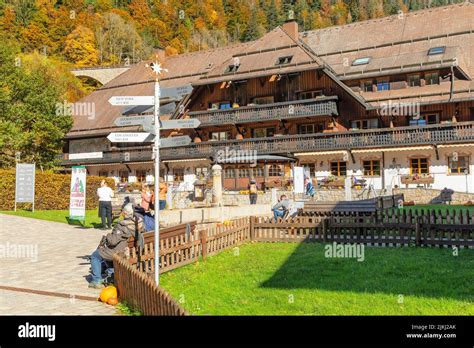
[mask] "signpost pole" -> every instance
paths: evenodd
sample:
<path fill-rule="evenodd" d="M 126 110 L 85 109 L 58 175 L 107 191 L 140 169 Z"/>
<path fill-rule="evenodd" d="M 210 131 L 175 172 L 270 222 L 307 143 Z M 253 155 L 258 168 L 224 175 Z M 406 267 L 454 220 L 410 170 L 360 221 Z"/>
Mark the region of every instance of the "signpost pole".
<path fill-rule="evenodd" d="M 158 73 L 155 81 L 154 102 L 154 128 L 155 133 L 154 146 L 154 154 L 155 176 L 154 182 L 155 186 L 155 207 L 154 205 L 155 213 L 155 224 L 154 253 L 155 283 L 159 286 L 159 240 L 160 236 L 159 225 L 160 216 L 159 201 L 159 194 L 160 172 L 159 150 L 160 142 L 160 123 L 159 118 L 160 96 L 160 87 L 158 77 Z"/>

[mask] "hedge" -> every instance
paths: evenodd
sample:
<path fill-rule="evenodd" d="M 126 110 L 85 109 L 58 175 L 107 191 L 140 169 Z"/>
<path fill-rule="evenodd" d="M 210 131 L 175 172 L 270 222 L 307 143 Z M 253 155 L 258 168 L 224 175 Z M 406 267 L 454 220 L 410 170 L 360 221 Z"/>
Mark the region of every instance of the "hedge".
<path fill-rule="evenodd" d="M 59 174 L 37 171 L 35 179 L 35 210 L 65 210 L 69 209 L 69 196 L 71 181 L 71 174 Z M 13 210 L 15 197 L 15 169 L 9 170 L 0 170 L 0 210 Z M 86 185 L 86 209 L 96 209 L 98 206 L 98 199 L 96 193 L 97 189 L 104 178 L 96 176 L 87 176 Z M 18 203 L 16 208 L 27 209 L 31 208 L 31 203 Z M 116 184 L 112 178 L 105 178 L 109 186 L 114 189 Z"/>

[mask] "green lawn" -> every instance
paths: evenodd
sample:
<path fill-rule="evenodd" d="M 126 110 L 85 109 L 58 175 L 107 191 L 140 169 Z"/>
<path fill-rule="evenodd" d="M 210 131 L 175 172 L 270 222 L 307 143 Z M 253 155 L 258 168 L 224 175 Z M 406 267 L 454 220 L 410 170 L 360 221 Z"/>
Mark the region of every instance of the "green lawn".
<path fill-rule="evenodd" d="M 69 210 L 37 210 L 34 212 L 27 210 L 19 210 L 15 211 L 0 211 L 0 213 L 20 216 L 58 222 L 68 223 Z M 86 216 L 85 227 L 91 228 L 94 227 L 101 227 L 101 220 L 98 216 L 98 210 L 86 210 Z M 73 224 L 78 224 L 80 223 L 74 220 Z"/>
<path fill-rule="evenodd" d="M 432 205 L 423 205 L 405 206 L 401 209 L 409 211 L 410 210 L 412 211 L 417 210 L 419 211 L 423 210 L 425 211 L 430 210 L 441 211 L 444 215 L 448 212 L 456 211 L 457 212 L 463 211 L 463 213 L 466 212 L 474 212 L 474 206 L 452 205 L 434 204 L 430 204 Z"/>
<path fill-rule="evenodd" d="M 240 246 L 238 255 L 232 249 L 202 261 L 161 275 L 161 285 L 192 314 L 203 315 L 394 315 L 474 315 L 474 250 L 459 250 L 459 256 L 453 256 L 452 251 L 447 249 L 409 248 L 365 248 L 365 261 L 359 263 L 356 259 L 324 258 L 324 245 L 317 243 L 251 243 Z"/>

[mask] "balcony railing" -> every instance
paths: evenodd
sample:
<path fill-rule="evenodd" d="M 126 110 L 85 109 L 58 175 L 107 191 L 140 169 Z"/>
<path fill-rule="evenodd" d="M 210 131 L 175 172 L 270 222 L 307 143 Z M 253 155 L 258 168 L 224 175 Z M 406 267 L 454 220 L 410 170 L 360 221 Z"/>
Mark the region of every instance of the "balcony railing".
<path fill-rule="evenodd" d="M 256 150 L 258 154 L 278 154 L 325 150 L 342 150 L 362 148 L 393 147 L 412 145 L 442 144 L 449 143 L 459 143 L 469 141 L 474 141 L 474 121 L 462 123 L 441 125 L 404 127 L 389 129 L 381 129 L 339 132 L 305 135 L 295 135 L 253 139 L 198 143 L 187 146 L 161 150 L 160 155 L 164 159 L 193 158 L 215 156 L 218 150 L 228 149 L 237 151 L 246 150 Z"/>
<path fill-rule="evenodd" d="M 246 106 L 235 108 L 219 110 L 197 111 L 187 113 L 192 118 L 198 118 L 201 122 L 201 126 L 205 126 L 223 124 L 234 124 L 265 121 L 296 118 L 312 116 L 319 116 L 337 114 L 337 106 L 336 104 L 337 96 L 321 97 L 313 99 L 251 106 Z"/>
<path fill-rule="evenodd" d="M 474 142 L 474 122 L 465 122 L 463 123 L 422 126 L 412 126 L 406 127 L 326 133 L 318 134 L 281 136 L 265 138 L 195 143 L 188 146 L 160 149 L 160 157 L 164 160 L 190 158 L 204 158 L 216 155 L 219 150 L 251 151 L 256 150 L 258 155 L 271 154 L 280 154 L 327 150 L 348 150 L 364 148 L 397 147 L 416 145 L 432 145 L 452 143 Z M 151 149 L 145 149 L 137 150 L 131 149 L 113 152 L 105 152 L 103 159 L 63 161 L 64 165 L 75 163 L 107 163 L 125 161 L 151 161 Z"/>

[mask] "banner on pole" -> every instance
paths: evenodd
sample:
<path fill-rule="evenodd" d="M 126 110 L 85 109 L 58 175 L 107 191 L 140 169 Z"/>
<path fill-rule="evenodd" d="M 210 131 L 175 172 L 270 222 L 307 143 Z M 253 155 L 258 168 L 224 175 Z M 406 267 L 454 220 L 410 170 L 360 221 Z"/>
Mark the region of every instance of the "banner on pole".
<path fill-rule="evenodd" d="M 295 193 L 304 193 L 305 191 L 304 178 L 304 167 L 295 167 L 294 166 L 293 171 L 294 192 Z"/>
<path fill-rule="evenodd" d="M 69 219 L 76 220 L 85 221 L 86 196 L 86 174 L 87 174 L 85 166 L 73 166 L 72 169 L 71 181 L 70 196 L 70 206 Z"/>

